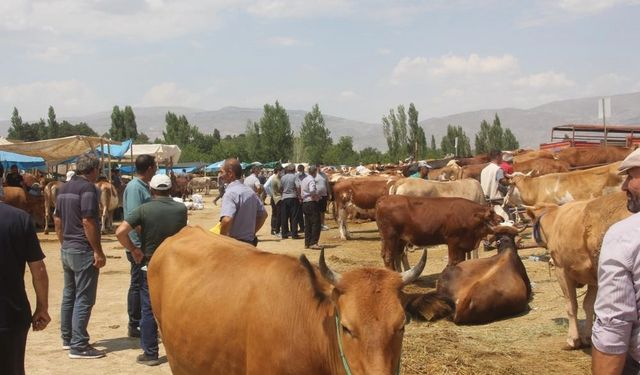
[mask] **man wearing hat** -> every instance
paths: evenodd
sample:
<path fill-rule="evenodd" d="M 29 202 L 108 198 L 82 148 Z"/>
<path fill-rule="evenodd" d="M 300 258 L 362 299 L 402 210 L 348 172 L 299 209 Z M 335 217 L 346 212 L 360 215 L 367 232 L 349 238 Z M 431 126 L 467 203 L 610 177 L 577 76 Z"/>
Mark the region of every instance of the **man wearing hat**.
<path fill-rule="evenodd" d="M 142 274 L 140 291 L 142 311 L 140 323 L 141 345 L 144 352 L 136 358 L 138 363 L 151 366 L 158 365 L 158 330 L 151 306 L 147 276 L 147 265 L 157 248 L 164 240 L 180 231 L 187 223 L 187 209 L 185 205 L 174 201 L 169 195 L 171 187 L 171 180 L 167 175 L 159 174 L 151 177 L 150 186 L 153 199 L 149 202 L 145 203 L 131 211 L 116 231 L 116 235 L 120 243 L 130 252 L 136 263 L 141 265 Z M 135 246 L 128 233 L 136 229 L 140 234 L 141 247 Z"/>
<path fill-rule="evenodd" d="M 511 178 L 514 172 L 513 161 L 513 155 L 509 153 L 504 153 L 502 156 L 502 162 L 499 167 L 503 170 L 505 178 Z"/>
<path fill-rule="evenodd" d="M 412 175 L 411 176 L 411 177 L 424 179 L 428 181 L 428 176 L 429 170 L 431 167 L 428 163 L 424 161 L 420 161 L 418 164 L 418 171 Z"/>
<path fill-rule="evenodd" d="M 613 374 L 640 374 L 640 302 L 638 295 L 640 288 L 640 213 L 640 153 L 640 148 L 630 154 L 619 166 L 620 174 L 627 175 L 621 189 L 627 193 L 627 208 L 633 215 L 611 226 L 604 237 L 598 264 L 598 291 L 594 307 L 596 318 L 592 332 L 592 370 L 594 375 Z"/>

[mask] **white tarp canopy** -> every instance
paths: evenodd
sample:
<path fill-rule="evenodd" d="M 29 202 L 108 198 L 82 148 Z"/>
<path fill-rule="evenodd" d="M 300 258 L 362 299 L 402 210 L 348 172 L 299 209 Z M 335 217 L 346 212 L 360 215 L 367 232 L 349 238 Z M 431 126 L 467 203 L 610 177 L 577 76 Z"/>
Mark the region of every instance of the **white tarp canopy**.
<path fill-rule="evenodd" d="M 167 163 L 170 159 L 174 164 L 178 163 L 181 155 L 181 150 L 178 145 L 155 144 L 132 144 L 130 150 L 124 154 L 123 161 L 135 161 L 136 157 L 140 155 L 147 154 L 154 155 L 158 163 Z"/>
<path fill-rule="evenodd" d="M 96 149 L 102 144 L 121 144 L 117 142 L 104 138 L 84 136 L 77 135 L 68 137 L 31 142 L 27 142 L 8 144 L 0 144 L 0 151 L 7 151 L 23 155 L 43 158 L 49 165 L 55 165 L 76 157 L 82 154 Z"/>
<path fill-rule="evenodd" d="M 0 145 L 13 144 L 6 139 L 7 138 L 2 137 L 0 137 Z"/>

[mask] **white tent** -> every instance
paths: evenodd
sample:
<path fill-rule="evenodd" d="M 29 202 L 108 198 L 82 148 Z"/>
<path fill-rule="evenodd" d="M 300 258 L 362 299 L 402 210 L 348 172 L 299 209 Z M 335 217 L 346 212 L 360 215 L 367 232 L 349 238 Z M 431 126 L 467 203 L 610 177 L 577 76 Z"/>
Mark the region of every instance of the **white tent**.
<path fill-rule="evenodd" d="M 105 138 L 84 136 L 77 135 L 67 137 L 30 142 L 0 144 L 0 151 L 7 151 L 23 155 L 42 158 L 50 165 L 55 165 L 61 163 L 85 153 L 96 149 L 102 144 L 120 144 L 120 142 L 116 142 Z"/>
<path fill-rule="evenodd" d="M 140 155 L 147 154 L 154 155 L 158 163 L 165 163 L 165 164 L 171 160 L 173 164 L 178 163 L 181 155 L 181 149 L 176 145 L 154 144 L 133 144 L 128 152 L 123 157 L 122 161 L 135 161 L 136 157 Z"/>

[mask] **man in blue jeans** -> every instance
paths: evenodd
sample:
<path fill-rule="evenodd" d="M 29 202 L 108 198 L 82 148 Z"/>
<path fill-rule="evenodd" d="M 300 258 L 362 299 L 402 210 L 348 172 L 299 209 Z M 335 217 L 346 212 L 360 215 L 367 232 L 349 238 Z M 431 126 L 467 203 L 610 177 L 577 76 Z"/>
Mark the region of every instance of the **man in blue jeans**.
<path fill-rule="evenodd" d="M 144 154 L 138 156 L 135 161 L 136 175 L 133 180 L 128 183 L 124 191 L 123 198 L 123 207 L 124 217 L 127 217 L 134 209 L 151 200 L 151 194 L 149 188 L 149 182 L 156 172 L 157 168 L 155 157 L 151 155 Z M 140 337 L 140 328 L 141 310 L 140 291 L 142 274 L 141 265 L 135 262 L 129 250 L 126 250 L 126 256 L 130 263 L 130 284 L 128 292 L 127 304 L 128 308 L 128 337 Z M 131 230 L 129 237 L 136 247 L 140 247 L 141 243 L 137 232 Z"/>
<path fill-rule="evenodd" d="M 117 229 L 116 234 L 119 241 L 131 254 L 135 262 L 141 266 L 141 284 L 140 293 L 142 312 L 140 324 L 141 338 L 141 345 L 144 353 L 137 357 L 137 363 L 152 366 L 159 364 L 158 355 L 158 343 L 157 324 L 154 318 L 151 304 L 147 279 L 147 266 L 156 249 L 166 238 L 175 234 L 187 224 L 187 210 L 184 204 L 173 201 L 169 194 L 171 187 L 171 179 L 164 174 L 154 175 L 150 182 L 153 200 L 142 205 L 132 211 Z M 140 233 L 141 247 L 134 244 L 129 235 L 137 227 Z"/>
<path fill-rule="evenodd" d="M 105 353 L 92 347 L 89 343 L 89 336 L 87 329 L 93 305 L 95 304 L 99 271 L 107 262 L 101 246 L 99 215 L 98 192 L 95 184 L 99 171 L 99 160 L 94 154 L 84 154 L 79 157 L 76 164 L 76 175 L 60 189 L 57 199 L 54 220 L 57 237 L 61 245 L 61 257 L 64 275 L 64 284 L 61 308 L 61 332 L 63 343 L 63 349 L 70 349 L 69 358 L 104 358 Z"/>

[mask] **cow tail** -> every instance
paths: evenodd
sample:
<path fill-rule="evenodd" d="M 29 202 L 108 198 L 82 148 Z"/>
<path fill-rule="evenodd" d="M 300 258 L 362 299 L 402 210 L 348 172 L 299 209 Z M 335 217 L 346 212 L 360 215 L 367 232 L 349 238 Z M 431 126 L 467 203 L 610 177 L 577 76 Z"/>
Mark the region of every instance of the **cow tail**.
<path fill-rule="evenodd" d="M 455 303 L 448 297 L 443 294 L 436 291 L 432 291 L 425 294 L 419 294 L 409 295 L 410 302 L 407 305 L 407 310 L 412 317 L 418 320 L 425 321 L 433 321 L 450 316 L 455 310 Z"/>

